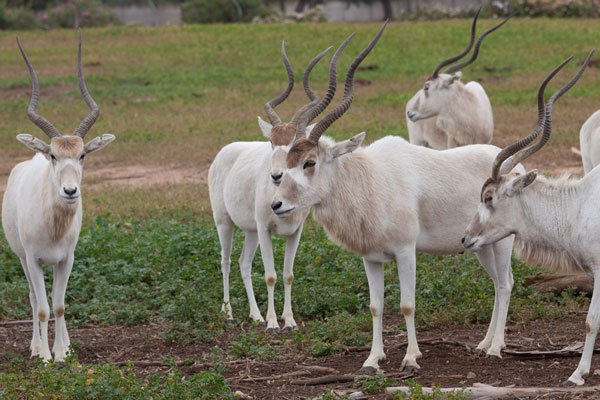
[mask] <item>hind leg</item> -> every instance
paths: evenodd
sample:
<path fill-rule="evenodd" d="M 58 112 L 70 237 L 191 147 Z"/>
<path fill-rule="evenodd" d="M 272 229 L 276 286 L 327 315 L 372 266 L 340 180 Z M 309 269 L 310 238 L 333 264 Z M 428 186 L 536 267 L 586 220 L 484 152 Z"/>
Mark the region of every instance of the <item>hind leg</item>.
<path fill-rule="evenodd" d="M 228 320 L 233 320 L 231 304 L 230 305 L 229 288 L 230 261 L 233 236 L 233 222 L 230 220 L 217 224 L 218 235 L 221 247 L 221 269 L 223 277 L 223 297 L 222 312 L 226 314 Z"/>

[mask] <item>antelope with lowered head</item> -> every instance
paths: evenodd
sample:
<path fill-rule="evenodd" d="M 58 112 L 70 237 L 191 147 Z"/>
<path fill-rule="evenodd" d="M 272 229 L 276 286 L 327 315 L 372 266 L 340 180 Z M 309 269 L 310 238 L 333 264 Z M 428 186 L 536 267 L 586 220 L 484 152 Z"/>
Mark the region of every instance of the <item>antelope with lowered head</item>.
<path fill-rule="evenodd" d="M 250 307 L 250 318 L 259 322 L 265 322 L 255 300 L 251 276 L 252 261 L 259 243 L 263 261 L 268 294 L 267 331 L 278 332 L 279 326 L 274 307 L 274 290 L 276 278 L 271 238 L 271 233 L 278 233 L 286 238 L 286 247 L 284 259 L 284 307 L 282 317 L 284 321 L 283 331 L 295 329 L 297 325 L 292 314 L 291 293 L 293 279 L 293 263 L 308 210 L 290 215 L 282 220 L 273 215 L 269 206 L 276 186 L 280 183 L 285 167 L 286 155 L 300 121 L 310 122 L 327 107 L 334 95 L 336 88 L 337 60 L 350 40 L 350 35 L 337 50 L 330 63 L 329 85 L 326 95 L 322 100 L 310 89 L 308 81 L 311 70 L 325 55 L 330 47 L 318 55 L 307 65 L 303 81 L 305 91 L 311 102 L 298 111 L 289 123 L 284 123 L 273 109 L 285 100 L 293 89 L 294 75 L 285 51 L 285 43 L 282 43 L 281 56 L 288 75 L 288 86 L 280 95 L 265 104 L 265 110 L 271 124 L 258 117 L 260 127 L 270 142 L 235 142 L 226 146 L 218 153 L 209 170 L 208 179 L 210 200 L 221 246 L 221 267 L 223 276 L 224 296 L 222 309 L 229 320 L 233 319 L 229 296 L 230 259 L 234 225 L 245 231 L 245 240 L 239 261 L 240 268 Z M 303 132 L 311 130 L 305 125 Z"/>
<path fill-rule="evenodd" d="M 551 134 L 553 103 L 576 83 L 589 63 L 592 51 L 576 75 L 544 104 L 543 92 L 547 83 L 572 57 L 560 64 L 543 82 L 538 99 L 538 124 L 530 135 L 508 146 L 499 153 L 493 165 L 491 178 L 486 181 L 480 192 L 480 203 L 478 211 L 467 228 L 463 243 L 465 248 L 474 251 L 499 242 L 514 234 L 516 255 L 521 259 L 565 272 L 584 271 L 594 277 L 594 289 L 585 325 L 586 335 L 583 353 L 577 368 L 564 384 L 583 385 L 584 379 L 589 373 L 595 341 L 600 324 L 600 217 L 597 210 L 600 199 L 600 170 L 594 169 L 579 180 L 571 179 L 549 179 L 538 175 L 536 169 L 524 174 L 510 173 L 512 166 L 533 154 L 546 144 Z M 542 136 L 537 142 L 533 143 L 542 131 Z"/>
<path fill-rule="evenodd" d="M 79 236 L 82 220 L 81 181 L 85 156 L 104 147 L 116 138 L 113 134 L 105 134 L 84 144 L 83 139 L 98 117 L 99 109 L 86 88 L 82 70 L 81 35 L 78 47 L 78 77 L 80 92 L 91 111 L 81 122 L 72 134 L 61 134 L 54 125 L 36 112 L 39 96 L 39 85 L 36 73 L 17 39 L 17 44 L 29 71 L 32 82 L 32 94 L 27 114 L 30 120 L 40 128 L 50 139 L 50 145 L 29 134 L 19 134 L 16 139 L 37 153 L 32 159 L 17 164 L 10 173 L 2 204 L 2 222 L 7 241 L 20 260 L 29 284 L 31 305 L 33 313 L 33 334 L 31 344 L 31 356 L 40 356 L 45 362 L 52 359 L 48 341 L 48 322 L 50 311 L 46 293 L 42 266 L 47 265 L 53 266 L 52 302 L 55 319 L 55 337 L 53 349 L 54 361 L 64 361 L 69 350 L 70 342 L 64 317 L 65 309 L 64 299 L 67 283 L 73 266 L 74 252 Z"/>
<path fill-rule="evenodd" d="M 409 101 L 406 106 L 406 117 L 410 143 L 441 150 L 471 144 L 487 144 L 491 143 L 494 127 L 492 109 L 489 99 L 484 89 L 478 82 L 472 81 L 464 84 L 460 81 L 462 76 L 460 69 L 473 63 L 477 58 L 482 41 L 490 33 L 498 29 L 506 23 L 510 17 L 483 33 L 478 39 L 471 57 L 467 60 L 449 67 L 440 74 L 442 68 L 458 61 L 469 53 L 473 47 L 479 10 L 473 20 L 469 45 L 464 51 L 439 63 L 423 86 Z"/>
<path fill-rule="evenodd" d="M 489 145 L 472 145 L 441 151 L 411 144 L 399 137 L 389 136 L 376 141 L 366 147 L 359 147 L 365 138 L 365 132 L 338 143 L 321 136 L 327 128 L 348 110 L 353 100 L 353 80 L 356 64 L 352 64 L 347 73 L 343 100 L 338 106 L 318 122 L 306 138 L 298 135 L 287 155 L 287 170 L 275 194 L 272 205 L 273 212 L 281 217 L 312 208 L 314 217 L 324 228 L 331 238 L 345 248 L 362 256 L 369 284 L 370 305 L 373 321 L 373 337 L 371 353 L 363 365 L 365 371 L 379 370 L 379 361 L 385 360 L 382 333 L 382 318 L 384 302 L 384 263 L 396 259 L 401 289 L 400 305 L 405 318 L 408 336 L 408 348 L 402 363 L 403 368 L 419 368 L 417 360 L 421 355 L 417 342 L 414 321 L 415 307 L 416 251 L 438 254 L 455 254 L 464 251 L 460 243 L 463 232 L 477 206 L 476 197 L 487 177 L 485 170 L 490 167 L 500 148 Z M 504 344 L 504 331 L 513 279 L 510 265 L 513 237 L 507 237 L 497 243 L 482 247 L 475 253 L 493 281 L 496 293 L 491 321 L 486 335 L 477 348 L 489 355 L 500 357 Z M 516 170 L 524 171 L 519 165 Z"/>

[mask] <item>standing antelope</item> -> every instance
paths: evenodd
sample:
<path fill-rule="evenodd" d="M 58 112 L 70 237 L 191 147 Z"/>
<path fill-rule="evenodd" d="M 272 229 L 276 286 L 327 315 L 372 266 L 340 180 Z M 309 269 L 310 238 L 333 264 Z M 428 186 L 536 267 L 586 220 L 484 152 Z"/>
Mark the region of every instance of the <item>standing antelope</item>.
<path fill-rule="evenodd" d="M 487 177 L 485 170 L 490 167 L 500 148 L 489 145 L 472 145 L 439 151 L 411 144 L 399 137 L 389 136 L 376 141 L 367 147 L 360 148 L 366 133 L 361 133 L 348 140 L 336 143 L 321 136 L 327 128 L 348 110 L 353 100 L 353 78 L 356 67 L 355 61 L 347 72 L 343 102 L 316 124 L 307 138 L 303 137 L 302 125 L 298 126 L 297 136 L 287 155 L 287 170 L 273 198 L 272 210 L 281 217 L 313 208 L 314 219 L 321 224 L 332 239 L 345 248 L 362 256 L 369 284 L 371 310 L 373 321 L 373 340 L 370 355 L 362 366 L 365 371 L 379 370 L 379 361 L 385 359 L 382 335 L 382 318 L 384 301 L 384 263 L 396 259 L 401 289 L 401 308 L 405 318 L 408 335 L 408 348 L 402 363 L 402 368 L 420 368 L 416 361 L 421 355 L 417 342 L 414 321 L 415 305 L 416 251 L 438 254 L 455 254 L 464 251 L 460 243 L 463 232 L 477 206 L 476 196 Z M 496 293 L 491 321 L 486 336 L 477 348 L 489 355 L 500 357 L 504 342 L 504 330 L 513 281 L 510 262 L 513 238 L 507 237 L 497 243 L 482 247 L 475 253 L 493 280 Z"/>
<path fill-rule="evenodd" d="M 210 200 L 221 246 L 221 267 L 223 276 L 224 296 L 222 309 L 229 320 L 233 319 L 229 296 L 229 280 L 231 248 L 234 224 L 245 231 L 245 240 L 239 261 L 240 268 L 250 307 L 250 318 L 256 321 L 264 322 L 255 299 L 251 277 L 252 261 L 258 244 L 260 244 L 268 293 L 267 330 L 273 332 L 279 331 L 279 326 L 274 308 L 274 288 L 276 281 L 271 236 L 273 232 L 286 237 L 286 247 L 284 261 L 284 308 L 282 316 L 285 331 L 295 329 L 297 325 L 294 319 L 291 304 L 291 290 L 293 279 L 293 263 L 308 210 L 290 215 L 283 220 L 274 216 L 269 206 L 276 186 L 280 183 L 285 167 L 285 161 L 288 149 L 300 120 L 312 120 L 326 108 L 335 94 L 337 71 L 337 60 L 352 37 L 352 35 L 341 44 L 330 62 L 329 87 L 322 101 L 313 93 L 308 84 L 309 75 L 312 69 L 325 55 L 329 48 L 321 53 L 310 62 L 304 74 L 304 89 L 311 102 L 300 110 L 289 123 L 284 123 L 273 109 L 285 100 L 291 92 L 294 84 L 294 76 L 282 42 L 281 54 L 288 76 L 288 86 L 284 92 L 264 105 L 271 124 L 258 118 L 260 127 L 270 142 L 237 142 L 227 145 L 218 153 L 209 170 L 208 179 Z M 308 132 L 312 128 L 305 126 L 304 130 Z"/>
<path fill-rule="evenodd" d="M 464 84 L 460 80 L 462 76 L 460 69 L 469 65 L 476 60 L 483 39 L 490 33 L 498 29 L 506 23 L 510 17 L 482 34 L 478 39 L 470 59 L 449 67 L 444 72 L 440 74 L 442 68 L 459 60 L 470 52 L 474 43 L 478 11 L 473 20 L 472 25 L 470 43 L 462 53 L 447 59 L 438 64 L 422 88 L 408 102 L 406 108 L 406 117 L 410 143 L 441 150 L 471 144 L 483 143 L 487 144 L 491 143 L 493 132 L 493 117 L 491 105 L 484 89 L 479 83 L 474 81 Z"/>
<path fill-rule="evenodd" d="M 538 176 L 536 169 L 525 174 L 509 173 L 512 166 L 538 151 L 549 139 L 552 127 L 552 118 L 551 114 L 553 103 L 576 83 L 589 63 L 592 51 L 574 78 L 552 96 L 545 105 L 543 97 L 546 84 L 572 57 L 560 64 L 543 82 L 538 95 L 538 124 L 530 135 L 507 147 L 499 153 L 493 165 L 491 178 L 486 181 L 481 190 L 479 210 L 467 228 L 463 242 L 464 248 L 475 251 L 498 242 L 511 235 L 515 235 L 515 249 L 518 256 L 526 261 L 537 263 L 565 272 L 584 271 L 594 277 L 594 289 L 586 321 L 586 338 L 582 356 L 577 368 L 565 383 L 583 386 L 585 378 L 589 373 L 595 340 L 600 324 L 600 218 L 597 207 L 600 200 L 600 170 L 594 169 L 579 180 L 557 179 L 553 180 Z M 531 144 L 542 130 L 543 136 L 537 143 Z"/>
<path fill-rule="evenodd" d="M 31 76 L 32 84 L 32 93 L 27 116 L 51 139 L 49 145 L 29 134 L 19 134 L 16 139 L 37 153 L 32 159 L 18 164 L 11 171 L 4 195 L 2 207 L 2 222 L 7 241 L 20 260 L 29 284 L 30 298 L 33 314 L 33 334 L 30 348 L 32 356 L 40 356 L 45 362 L 52 359 L 48 342 L 48 321 L 50 312 L 45 289 L 43 265 L 53 265 L 52 303 L 55 320 L 55 339 L 53 349 L 55 361 L 63 361 L 68 353 L 70 342 L 64 317 L 65 307 L 64 300 L 67 283 L 74 262 L 74 251 L 80 233 L 82 218 L 81 182 L 84 156 L 100 149 L 116 139 L 114 135 L 106 134 L 96 138 L 84 145 L 83 138 L 99 116 L 99 109 L 86 88 L 82 70 L 82 44 L 80 35 L 78 50 L 78 76 L 80 92 L 91 111 L 81 122 L 72 135 L 63 135 L 47 120 L 35 111 L 39 98 L 39 84 L 36 74 L 17 38 L 17 44 Z"/>
<path fill-rule="evenodd" d="M 589 117 L 582 126 L 580 132 L 580 147 L 582 160 L 585 174 L 589 173 L 594 167 L 600 163 L 600 110 L 598 110 Z"/>

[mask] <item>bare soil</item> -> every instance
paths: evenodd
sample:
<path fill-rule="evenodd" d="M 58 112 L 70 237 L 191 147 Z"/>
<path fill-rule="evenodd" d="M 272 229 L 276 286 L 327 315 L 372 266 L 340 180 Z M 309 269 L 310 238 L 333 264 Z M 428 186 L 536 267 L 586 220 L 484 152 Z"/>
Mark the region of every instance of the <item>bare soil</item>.
<path fill-rule="evenodd" d="M 489 358 L 476 354 L 473 350 L 486 331 L 486 325 L 452 326 L 417 332 L 423 357 L 419 361 L 421 369 L 411 374 L 402 373 L 400 367 L 406 348 L 406 333 L 396 329 L 403 317 L 392 314 L 385 318 L 384 336 L 387 359 L 380 365 L 387 375 L 398 380 L 399 385 L 405 377 L 417 379 L 423 386 L 440 385 L 447 387 L 469 386 L 476 382 L 499 386 L 530 386 L 557 387 L 569 377 L 579 361 L 579 355 L 534 359 L 506 354 L 502 359 Z M 308 357 L 295 347 L 289 334 L 272 335 L 263 333 L 269 336 L 276 355 L 273 360 L 238 359 L 224 362 L 227 368 L 225 375 L 234 390 L 239 390 L 255 399 L 298 399 L 317 395 L 328 389 L 336 389 L 343 393 L 359 390 L 359 385 L 353 381 L 308 385 L 299 383 L 300 380 L 328 376 L 342 380 L 339 376 L 360 375 L 359 369 L 369 353 L 368 348 L 349 348 L 343 353 L 318 358 Z M 212 367 L 208 355 L 215 346 L 227 351 L 233 338 L 244 328 L 233 326 L 215 342 L 186 344 L 168 341 L 163 338 L 161 325 L 151 324 L 146 326 L 127 327 L 113 326 L 92 326 L 70 330 L 70 334 L 77 347 L 78 360 L 85 363 L 125 362 L 132 361 L 137 374 L 144 376 L 151 373 L 170 370 L 171 366 L 159 366 L 167 356 L 177 361 L 196 360 L 195 364 L 179 367 L 185 372 L 190 374 Z M 538 321 L 508 326 L 506 341 L 509 350 L 557 350 L 575 342 L 584 340 L 585 310 L 558 320 Z M 0 363 L 6 363 L 14 353 L 27 357 L 31 328 L 29 324 L 5 325 L 0 321 Z M 600 376 L 591 374 L 585 385 L 600 385 Z M 600 368 L 600 356 L 594 355 L 591 371 L 596 367 Z M 563 395 L 543 398 L 564 399 L 575 397 Z M 382 393 L 372 398 L 385 398 Z M 584 398 L 598 398 L 587 394 Z"/>

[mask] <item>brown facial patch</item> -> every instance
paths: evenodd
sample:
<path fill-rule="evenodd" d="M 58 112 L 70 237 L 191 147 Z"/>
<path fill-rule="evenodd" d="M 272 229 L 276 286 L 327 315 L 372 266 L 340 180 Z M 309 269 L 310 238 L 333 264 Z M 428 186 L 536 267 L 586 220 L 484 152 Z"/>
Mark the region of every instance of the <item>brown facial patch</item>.
<path fill-rule="evenodd" d="M 52 138 L 50 143 L 51 151 L 56 157 L 61 158 L 76 158 L 82 153 L 84 148 L 83 140 L 80 136 L 64 135 L 64 136 Z"/>
<path fill-rule="evenodd" d="M 287 160 L 287 167 L 292 168 L 298 165 L 305 157 L 308 152 L 316 148 L 318 146 L 311 144 L 306 138 L 300 138 L 293 145 L 288 153 Z"/>
<path fill-rule="evenodd" d="M 296 131 L 296 126 L 291 124 L 280 124 L 282 125 L 277 125 L 272 128 L 271 135 L 271 141 L 273 145 L 278 146 L 284 146 L 288 145 L 293 141 Z"/>
<path fill-rule="evenodd" d="M 492 178 L 488 178 L 484 184 L 483 183 L 482 189 L 480 194 L 480 198 L 481 202 L 483 202 L 485 197 L 484 196 L 485 193 L 487 189 L 493 190 L 497 187 L 500 182 L 500 178 L 498 181 L 494 181 Z"/>

